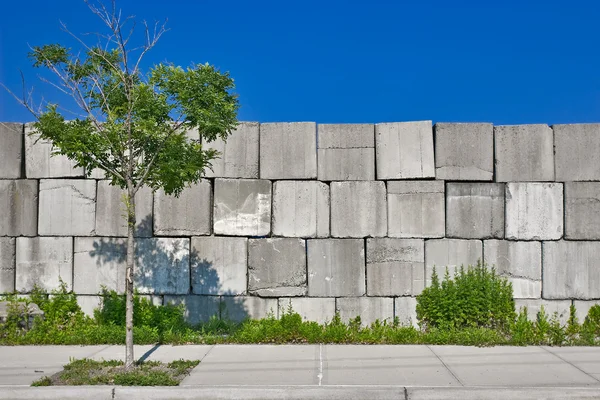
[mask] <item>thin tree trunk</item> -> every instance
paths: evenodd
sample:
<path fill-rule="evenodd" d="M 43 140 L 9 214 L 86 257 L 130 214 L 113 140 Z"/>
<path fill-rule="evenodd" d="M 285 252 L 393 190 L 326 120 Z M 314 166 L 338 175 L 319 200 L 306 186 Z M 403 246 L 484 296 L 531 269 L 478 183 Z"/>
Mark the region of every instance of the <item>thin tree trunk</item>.
<path fill-rule="evenodd" d="M 125 288 L 126 288 L 126 354 L 125 367 L 130 369 L 134 364 L 133 327 L 133 292 L 134 288 L 133 283 L 135 260 L 134 234 L 136 218 L 135 213 L 135 197 L 133 189 L 129 187 L 127 197 L 127 225 L 128 229 L 127 244 L 127 268 Z"/>

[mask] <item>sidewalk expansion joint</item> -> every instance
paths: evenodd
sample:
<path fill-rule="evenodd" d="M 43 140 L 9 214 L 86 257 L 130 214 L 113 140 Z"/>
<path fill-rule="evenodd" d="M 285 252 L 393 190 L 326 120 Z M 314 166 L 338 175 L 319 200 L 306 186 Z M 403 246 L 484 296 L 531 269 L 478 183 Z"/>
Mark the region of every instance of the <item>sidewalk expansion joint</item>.
<path fill-rule="evenodd" d="M 570 365 L 591 378 L 600 383 L 600 379 L 599 379 L 588 373 L 579 367 L 557 354 L 551 351 L 545 347 L 543 346 L 538 346 L 541 348 L 552 355 L 556 357 L 562 361 Z"/>
<path fill-rule="evenodd" d="M 464 387 L 465 386 L 464 384 L 458 377 L 449 367 L 441 358 L 438 354 L 433 351 L 429 345 L 425 345 L 436 357 L 442 364 L 450 373 L 456 380 L 460 385 Z"/>

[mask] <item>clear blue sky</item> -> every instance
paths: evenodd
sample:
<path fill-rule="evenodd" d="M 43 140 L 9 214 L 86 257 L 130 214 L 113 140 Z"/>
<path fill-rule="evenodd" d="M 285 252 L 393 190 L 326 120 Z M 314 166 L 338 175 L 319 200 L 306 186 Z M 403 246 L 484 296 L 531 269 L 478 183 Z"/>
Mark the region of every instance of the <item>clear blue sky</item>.
<path fill-rule="evenodd" d="M 149 20 L 168 18 L 170 30 L 153 51 L 148 62 L 169 61 L 179 65 L 208 62 L 230 72 L 235 79 L 241 103 L 240 120 L 267 121 L 366 122 L 426 120 L 453 122 L 480 121 L 498 124 L 600 122 L 600 2 L 596 0 L 532 1 L 524 0 L 414 1 L 242 1 L 122 0 L 117 3 L 126 14 Z M 0 81 L 18 92 L 21 86 L 19 69 L 23 70 L 29 84 L 36 84 L 36 93 L 48 99 L 56 98 L 54 89 L 38 81 L 27 59 L 28 46 L 54 42 L 71 43 L 58 26 L 61 19 L 75 34 L 98 30 L 98 22 L 81 0 L 4 0 L 0 25 Z M 0 121 L 28 121 L 32 119 L 5 91 L 0 90 Z"/>

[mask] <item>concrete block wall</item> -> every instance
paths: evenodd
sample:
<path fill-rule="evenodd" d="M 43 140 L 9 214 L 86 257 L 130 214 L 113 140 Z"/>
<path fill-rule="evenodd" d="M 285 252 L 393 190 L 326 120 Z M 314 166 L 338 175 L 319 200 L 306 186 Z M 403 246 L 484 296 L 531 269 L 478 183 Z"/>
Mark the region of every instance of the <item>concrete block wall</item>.
<path fill-rule="evenodd" d="M 532 316 L 542 306 L 566 319 L 569 305 L 576 304 L 580 319 L 600 297 L 600 124 L 494 126 L 488 123 L 437 123 L 422 121 L 374 124 L 242 123 L 227 142 L 219 141 L 204 144 L 222 153 L 204 179 L 175 198 L 145 189 L 137 195 L 136 289 L 157 304 L 185 304 L 187 318 L 194 323 L 216 316 L 237 319 L 282 315 L 290 306 L 307 319 L 323 322 L 331 319 L 337 310 L 344 321 L 360 315 L 363 322 L 398 319 L 404 324 L 416 324 L 415 297 L 429 284 L 435 267 L 441 274 L 483 260 L 512 282 L 517 306 L 527 306 Z M 88 313 L 98 304 L 101 286 L 124 292 L 126 234 L 120 189 L 111 187 L 100 172 L 93 171 L 90 180 L 65 157 L 51 157 L 51 144 L 38 141 L 29 124 L 0 123 L 0 292 L 29 293 L 35 284 L 50 292 L 62 281 L 78 295 L 78 301 Z"/>

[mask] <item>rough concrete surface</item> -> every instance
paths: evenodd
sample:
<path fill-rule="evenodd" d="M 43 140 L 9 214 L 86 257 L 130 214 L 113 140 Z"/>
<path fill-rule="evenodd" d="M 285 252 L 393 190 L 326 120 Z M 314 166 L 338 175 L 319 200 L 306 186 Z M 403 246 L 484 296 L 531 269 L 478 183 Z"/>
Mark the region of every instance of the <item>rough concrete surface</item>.
<path fill-rule="evenodd" d="M 125 239 L 93 237 L 92 238 L 76 237 L 74 243 L 74 276 L 73 289 L 76 294 L 94 295 L 99 293 L 103 286 L 118 293 L 123 294 L 125 290 L 126 262 L 127 247 Z"/>
<path fill-rule="evenodd" d="M 220 315 L 221 319 L 240 322 L 248 318 L 255 319 L 260 319 L 267 318 L 271 316 L 277 318 L 278 316 L 278 300 L 275 298 L 264 298 L 252 296 L 221 296 L 221 310 Z"/>
<path fill-rule="evenodd" d="M 95 229 L 96 197 L 96 180 L 57 179 L 41 180 L 39 187 L 39 207 L 38 234 L 44 236 L 93 236 Z"/>
<path fill-rule="evenodd" d="M 375 174 L 374 124 L 319 124 L 318 129 L 318 179 L 323 181 L 346 180 L 375 180 Z"/>
<path fill-rule="evenodd" d="M 0 125 L 0 179 L 15 179 L 24 178 L 22 175 L 22 167 L 24 155 L 23 142 L 24 126 L 20 123 L 2 123 Z"/>
<path fill-rule="evenodd" d="M 417 302 L 415 297 L 398 297 L 394 299 L 395 314 L 395 318 L 397 318 L 402 326 L 412 326 L 418 329 L 418 321 L 416 313 L 416 308 Z"/>
<path fill-rule="evenodd" d="M 191 242 L 191 255 L 190 260 L 192 292 L 196 294 L 215 295 L 241 295 L 246 293 L 247 287 L 247 238 L 227 237 L 192 237 Z"/>
<path fill-rule="evenodd" d="M 96 220 L 95 225 L 95 232 L 98 236 L 127 237 L 126 209 L 124 199 L 125 191 L 115 186 L 110 185 L 110 182 L 106 180 L 99 180 L 97 187 Z M 153 194 L 151 189 L 146 187 L 142 187 L 135 196 L 135 206 L 136 218 L 135 237 L 151 237 L 153 233 Z"/>
<path fill-rule="evenodd" d="M 297 237 L 325 237 L 329 236 L 330 210 L 330 190 L 327 184 L 315 181 L 278 181 L 273 184 L 272 230 L 274 236 Z"/>
<path fill-rule="evenodd" d="M 445 236 L 445 212 L 444 181 L 388 181 L 387 187 L 388 236 L 403 238 L 438 238 Z"/>
<path fill-rule="evenodd" d="M 0 237 L 0 294 L 5 293 L 11 293 L 15 291 L 15 276 L 16 254 L 16 239 L 12 238 Z"/>
<path fill-rule="evenodd" d="M 190 240 L 186 238 L 137 238 L 135 252 L 136 260 L 136 268 L 134 272 L 134 287 L 142 294 L 187 294 L 190 289 Z"/>
<path fill-rule="evenodd" d="M 203 149 L 212 149 L 217 150 L 220 154 L 219 158 L 212 161 L 212 169 L 205 169 L 205 177 L 242 178 L 259 179 L 259 122 L 241 122 L 234 131 L 232 131 L 225 141 L 218 139 L 212 142 L 207 142 L 203 144 Z"/>
<path fill-rule="evenodd" d="M 308 297 L 300 297 L 282 298 L 284 297 L 278 299 L 279 310 L 278 314 L 280 318 L 285 313 L 287 313 L 290 308 L 301 316 L 303 320 L 310 321 L 315 321 L 321 324 L 323 324 L 332 320 L 335 314 L 335 298 L 330 297 L 326 298 Z"/>
<path fill-rule="evenodd" d="M 565 239 L 576 240 L 600 240 L 600 182 L 567 182 L 564 187 L 565 205 Z"/>
<path fill-rule="evenodd" d="M 214 296 L 182 295 L 164 295 L 164 304 L 183 305 L 184 307 L 184 317 L 187 322 L 191 324 L 197 324 L 201 322 L 207 322 L 211 317 L 215 317 L 219 318 L 220 314 L 220 296 Z"/>
<path fill-rule="evenodd" d="M 471 239 L 504 238 L 505 189 L 504 184 L 492 183 L 448 183 L 446 189 L 446 237 Z"/>
<path fill-rule="evenodd" d="M 260 179 L 316 179 L 317 173 L 316 123 L 311 122 L 298 122 L 296 123 L 264 123 L 260 125 Z"/>
<path fill-rule="evenodd" d="M 162 190 L 158 190 L 155 194 L 154 203 L 154 234 L 158 236 L 188 236 L 209 235 L 211 232 L 211 183 L 207 180 L 201 180 L 196 184 L 183 190 L 179 197 L 168 195 Z"/>
<path fill-rule="evenodd" d="M 538 312 L 540 312 L 543 306 L 545 312 L 549 320 L 554 318 L 555 312 L 561 324 L 566 324 L 569 318 L 569 309 L 571 304 L 571 300 L 557 300 L 535 299 L 515 299 L 515 308 L 517 312 L 526 307 L 529 320 L 536 321 Z"/>
<path fill-rule="evenodd" d="M 36 283 L 43 291 L 49 292 L 55 289 L 59 289 L 61 280 L 66 284 L 67 290 L 72 290 L 73 264 L 73 238 L 69 237 L 41 237 L 29 238 L 21 237 L 16 239 L 16 290 L 22 293 L 30 293 Z"/>
<path fill-rule="evenodd" d="M 0 236 L 36 236 L 38 227 L 38 181 L 34 180 L 0 180 Z"/>
<path fill-rule="evenodd" d="M 600 180 L 600 124 L 568 124 L 564 125 L 553 125 L 555 152 L 556 181 L 596 181 Z"/>
<path fill-rule="evenodd" d="M 393 323 L 394 315 L 394 299 L 390 297 L 341 297 L 336 300 L 336 308 L 339 313 L 341 320 L 347 323 L 351 320 L 359 316 L 362 326 L 369 326 L 377 320 L 382 323 L 386 322 L 389 324 Z"/>
<path fill-rule="evenodd" d="M 78 177 L 82 178 L 84 175 L 84 171 L 82 167 L 75 167 L 75 162 L 62 155 L 52 155 L 53 146 L 50 142 L 41 140 L 32 125 L 31 123 L 25 124 L 25 162 L 26 178 L 31 179 L 58 178 Z"/>
<path fill-rule="evenodd" d="M 330 186 L 331 192 L 331 236 L 340 238 L 351 237 L 379 237 L 386 236 L 387 230 L 386 188 L 384 182 L 364 181 L 352 181 L 350 182 L 332 182 Z"/>
<path fill-rule="evenodd" d="M 478 240 L 444 239 L 433 239 L 425 241 L 425 261 L 426 265 L 425 270 L 426 282 L 426 286 L 431 285 L 431 277 L 434 266 L 441 281 L 447 269 L 451 277 L 453 276 L 455 271 L 461 266 L 467 267 L 476 265 L 478 261 L 483 260 L 483 250 L 482 241 Z"/>

